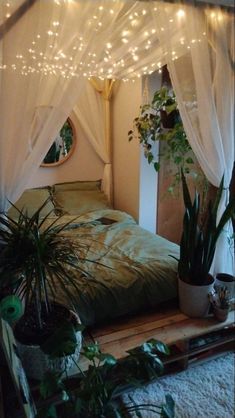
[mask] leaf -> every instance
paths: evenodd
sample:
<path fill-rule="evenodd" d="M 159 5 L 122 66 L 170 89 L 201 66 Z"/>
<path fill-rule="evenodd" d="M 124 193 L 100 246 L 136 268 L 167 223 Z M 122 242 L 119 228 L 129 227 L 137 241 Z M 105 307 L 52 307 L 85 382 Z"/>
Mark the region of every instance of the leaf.
<path fill-rule="evenodd" d="M 155 162 L 154 164 L 154 168 L 157 173 L 160 169 L 160 163 L 159 162 Z"/>
<path fill-rule="evenodd" d="M 101 353 L 96 357 L 105 364 L 107 364 L 111 366 L 111 365 L 115 365 L 117 362 L 117 361 L 114 356 L 110 355 L 112 354 Z"/>
<path fill-rule="evenodd" d="M 157 351 L 166 355 L 169 355 L 170 353 L 170 351 L 167 345 L 160 341 L 158 340 L 152 339 L 148 341 L 153 347 L 157 349 Z"/>
<path fill-rule="evenodd" d="M 55 406 L 53 405 L 48 406 L 50 407 L 45 407 L 43 408 L 37 413 L 36 418 L 58 418 Z"/>
<path fill-rule="evenodd" d="M 55 394 L 59 389 L 63 388 L 63 385 L 61 377 L 61 373 L 50 371 L 49 371 L 45 373 L 43 378 L 40 384 L 39 388 L 41 396 L 45 399 Z"/>
<path fill-rule="evenodd" d="M 166 398 L 166 404 L 162 406 L 161 417 L 164 418 L 174 418 L 175 416 L 175 403 L 171 395 L 167 394 L 166 395 L 165 400 Z"/>
<path fill-rule="evenodd" d="M 147 156 L 148 162 L 150 165 L 152 161 L 153 161 L 154 157 L 152 153 L 150 151 Z"/>
<path fill-rule="evenodd" d="M 43 352 L 53 358 L 62 357 L 65 355 L 70 355 L 74 354 L 76 349 L 77 345 L 76 331 L 74 327 L 70 322 L 66 321 L 40 346 Z"/>
<path fill-rule="evenodd" d="M 189 164 L 194 164 L 194 160 L 190 157 L 188 157 L 187 159 L 186 157 L 186 162 Z"/>

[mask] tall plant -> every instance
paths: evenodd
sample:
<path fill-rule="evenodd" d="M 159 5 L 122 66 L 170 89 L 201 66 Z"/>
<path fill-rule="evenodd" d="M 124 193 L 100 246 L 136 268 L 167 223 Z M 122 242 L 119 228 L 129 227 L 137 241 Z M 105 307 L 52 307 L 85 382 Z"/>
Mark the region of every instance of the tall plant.
<path fill-rule="evenodd" d="M 180 245 L 180 257 L 178 267 L 179 277 L 185 282 L 197 285 L 202 285 L 207 283 L 210 269 L 214 257 L 217 241 L 226 223 L 234 216 L 235 208 L 235 198 L 233 197 L 227 205 L 218 223 L 217 220 L 218 207 L 222 197 L 224 180 L 223 177 L 217 192 L 214 202 L 209 201 L 205 219 L 202 223 L 200 220 L 200 194 L 196 191 L 193 203 L 192 202 L 186 180 L 182 171 L 182 179 L 183 193 L 185 208 L 185 212 L 183 222 L 183 230 Z"/>
<path fill-rule="evenodd" d="M 77 295 L 80 291 L 78 281 L 78 275 L 81 282 L 88 279 L 88 275 L 84 272 L 83 263 L 86 259 L 87 247 L 81 242 L 72 241 L 64 232 L 71 222 L 61 223 L 61 216 L 54 219 L 50 219 L 50 213 L 41 218 L 41 212 L 47 203 L 47 199 L 42 206 L 31 216 L 27 216 L 27 212 L 18 210 L 19 214 L 18 221 L 4 214 L 0 214 L 0 291 L 6 289 L 16 293 L 23 297 L 25 302 L 26 313 L 30 306 L 33 306 L 36 316 L 38 325 L 41 329 L 43 325 L 42 316 L 42 307 L 45 307 L 46 317 L 50 314 L 52 307 L 51 300 L 55 300 L 59 291 L 70 304 L 75 304 Z"/>

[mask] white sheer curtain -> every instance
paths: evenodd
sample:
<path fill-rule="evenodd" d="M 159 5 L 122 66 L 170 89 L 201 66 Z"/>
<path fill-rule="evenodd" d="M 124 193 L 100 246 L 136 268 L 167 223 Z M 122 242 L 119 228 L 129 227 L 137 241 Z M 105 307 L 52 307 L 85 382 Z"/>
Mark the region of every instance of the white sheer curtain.
<path fill-rule="evenodd" d="M 207 178 L 217 188 L 224 174 L 224 192 L 218 213 L 219 220 L 229 200 L 229 188 L 235 156 L 234 131 L 234 50 L 233 46 L 234 38 L 234 26 L 233 15 L 216 8 L 211 9 L 195 8 L 190 6 L 185 8 L 185 25 L 182 37 L 187 45 L 188 53 L 180 58 L 169 61 L 168 67 L 184 125 L 189 141 Z M 231 237 L 233 233 L 232 223 L 228 222 L 217 244 L 212 273 L 223 272 L 235 274 L 234 259 L 234 250 L 231 246 Z"/>
<path fill-rule="evenodd" d="M 77 104 L 74 109 L 74 112 L 78 119 L 81 127 L 85 133 L 88 140 L 104 164 L 104 171 L 102 181 L 102 187 L 110 202 L 112 202 L 113 191 L 112 170 L 112 147 L 111 140 L 110 117 L 110 103 L 112 91 L 112 80 L 97 80 L 85 81 L 85 86 Z"/>
<path fill-rule="evenodd" d="M 116 2 L 112 6 L 112 13 L 106 14 L 108 0 L 98 1 L 63 2 L 58 0 L 37 0 L 31 8 L 13 24 L 9 31 L 6 25 L 1 27 L 3 34 L 0 43 L 0 199 L 0 211 L 6 211 L 9 205 L 8 199 L 14 203 L 26 187 L 29 177 L 34 174 L 58 132 L 77 101 L 83 84 L 80 80 L 92 66 L 96 67 L 92 60 L 98 59 L 107 41 L 107 30 L 111 29 L 123 6 L 122 2 Z M 17 0 L 12 3 L 0 2 L 0 24 L 5 24 L 9 15 L 14 13 L 21 4 L 23 0 Z M 100 41 L 96 44 L 92 42 L 96 37 Z"/>
<path fill-rule="evenodd" d="M 205 173 L 210 181 L 217 187 L 223 173 L 225 174 L 225 187 L 228 188 L 234 156 L 234 144 L 233 129 L 234 125 L 233 102 L 232 66 L 234 62 L 230 43 L 233 28 L 229 16 L 218 9 L 197 8 L 178 4 L 154 1 L 96 0 L 37 0 L 24 15 L 17 19 L 17 10 L 24 0 L 0 2 L 0 174 L 0 210 L 7 210 L 9 198 L 14 203 L 26 186 L 28 178 L 35 172 L 57 133 L 79 98 L 82 87 L 81 77 L 119 78 L 126 79 L 149 74 L 168 62 L 172 79 L 186 131 L 192 146 Z M 232 228 L 228 224 L 228 230 L 221 238 L 216 256 L 215 270 L 231 271 L 233 262 L 227 240 Z M 110 166 L 110 155 L 103 150 L 101 158 Z M 226 191 L 220 210 L 221 212 L 229 196 Z M 30 0 L 24 3 L 31 5 Z M 11 24 L 7 26 L 7 18 Z"/>

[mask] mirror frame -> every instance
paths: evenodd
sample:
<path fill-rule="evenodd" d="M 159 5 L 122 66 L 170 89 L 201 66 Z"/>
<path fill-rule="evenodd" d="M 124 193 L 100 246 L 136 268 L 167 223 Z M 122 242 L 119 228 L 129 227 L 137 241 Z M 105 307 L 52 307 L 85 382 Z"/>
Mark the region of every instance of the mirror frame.
<path fill-rule="evenodd" d="M 74 151 L 76 144 L 77 140 L 76 135 L 74 124 L 69 116 L 66 121 L 70 124 L 72 131 L 72 135 L 73 139 L 71 147 L 67 155 L 62 158 L 61 160 L 51 163 L 43 163 L 43 161 L 40 165 L 40 167 L 45 167 L 47 168 L 56 167 L 62 164 L 67 161 L 68 158 L 70 158 Z M 45 157 L 47 155 L 46 153 Z"/>

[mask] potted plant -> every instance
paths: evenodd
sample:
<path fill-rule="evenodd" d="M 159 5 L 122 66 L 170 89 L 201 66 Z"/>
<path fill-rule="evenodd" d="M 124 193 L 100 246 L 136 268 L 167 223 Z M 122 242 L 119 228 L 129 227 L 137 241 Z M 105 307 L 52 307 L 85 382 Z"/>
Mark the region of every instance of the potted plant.
<path fill-rule="evenodd" d="M 231 297 L 230 293 L 226 287 L 221 286 L 217 286 L 216 290 L 215 290 L 209 294 L 209 298 L 212 305 L 213 312 L 215 317 L 221 322 L 225 321 L 227 319 L 231 303 Z"/>
<path fill-rule="evenodd" d="M 223 177 L 217 192 L 216 197 L 213 203 L 210 199 L 204 221 L 201 221 L 200 214 L 200 196 L 196 190 L 194 201 L 192 202 L 186 181 L 183 171 L 182 173 L 183 196 L 185 207 L 185 212 L 183 222 L 183 230 L 180 245 L 180 257 L 178 264 L 179 303 L 183 313 L 193 317 L 201 317 L 207 315 L 209 307 L 208 293 L 212 290 L 214 279 L 209 273 L 215 253 L 216 245 L 219 236 L 226 223 L 232 218 L 235 208 L 235 199 L 233 198 L 226 207 L 218 223 L 217 222 L 217 213 L 223 190 Z"/>
<path fill-rule="evenodd" d="M 218 286 L 223 286 L 227 288 L 230 293 L 232 299 L 235 299 L 235 278 L 233 275 L 225 273 L 219 273 L 216 275 L 215 282 L 215 288 Z"/>
<path fill-rule="evenodd" d="M 38 413 L 37 418 L 61 417 L 66 418 L 125 418 L 127 413 L 136 413 L 136 416 L 142 417 L 141 411 L 148 411 L 156 416 L 164 418 L 174 418 L 174 402 L 171 395 L 167 394 L 165 404 L 159 405 L 154 402 L 151 405 L 145 404 L 138 405 L 133 402 L 131 396 L 129 396 L 130 403 L 124 404 L 118 401 L 121 393 L 126 392 L 128 388 L 139 386 L 156 378 L 163 373 L 163 368 L 162 358 L 170 353 L 168 347 L 163 343 L 157 340 L 151 339 L 140 346 L 128 351 L 128 355 L 124 359 L 118 360 L 111 355 L 100 351 L 99 345 L 95 343 L 84 346 L 80 354 L 87 359 L 89 366 L 86 371 L 82 371 L 78 363 L 76 371 L 77 373 L 76 385 L 71 386 L 67 374 L 50 371 L 46 373 L 40 385 L 40 393 L 43 400 L 42 404 L 46 405 Z M 53 341 L 47 348 L 47 353 L 53 356 L 57 354 L 56 346 Z"/>
<path fill-rule="evenodd" d="M 18 221 L 4 214 L 0 214 L 0 294 L 13 293 L 19 296 L 23 302 L 24 308 L 24 314 L 14 327 L 14 332 L 19 345 L 27 375 L 38 379 L 42 376 L 44 368 L 49 366 L 48 359 L 44 357 L 40 347 L 51 334 L 61 326 L 63 331 L 70 323 L 70 341 L 76 343 L 78 355 L 81 342 L 81 329 L 77 315 L 73 311 L 55 302 L 58 294 L 62 295 L 72 308 L 76 302 L 76 297 L 79 293 L 78 280 L 87 280 L 82 264 L 86 257 L 86 249 L 82 243 L 72 241 L 63 233 L 70 223 L 61 223 L 61 217 L 51 219 L 49 214 L 40 218 L 41 211 L 47 203 L 47 201 L 30 217 L 23 211 L 18 210 L 19 214 Z M 43 363 L 39 366 L 37 362 L 40 357 Z"/>

